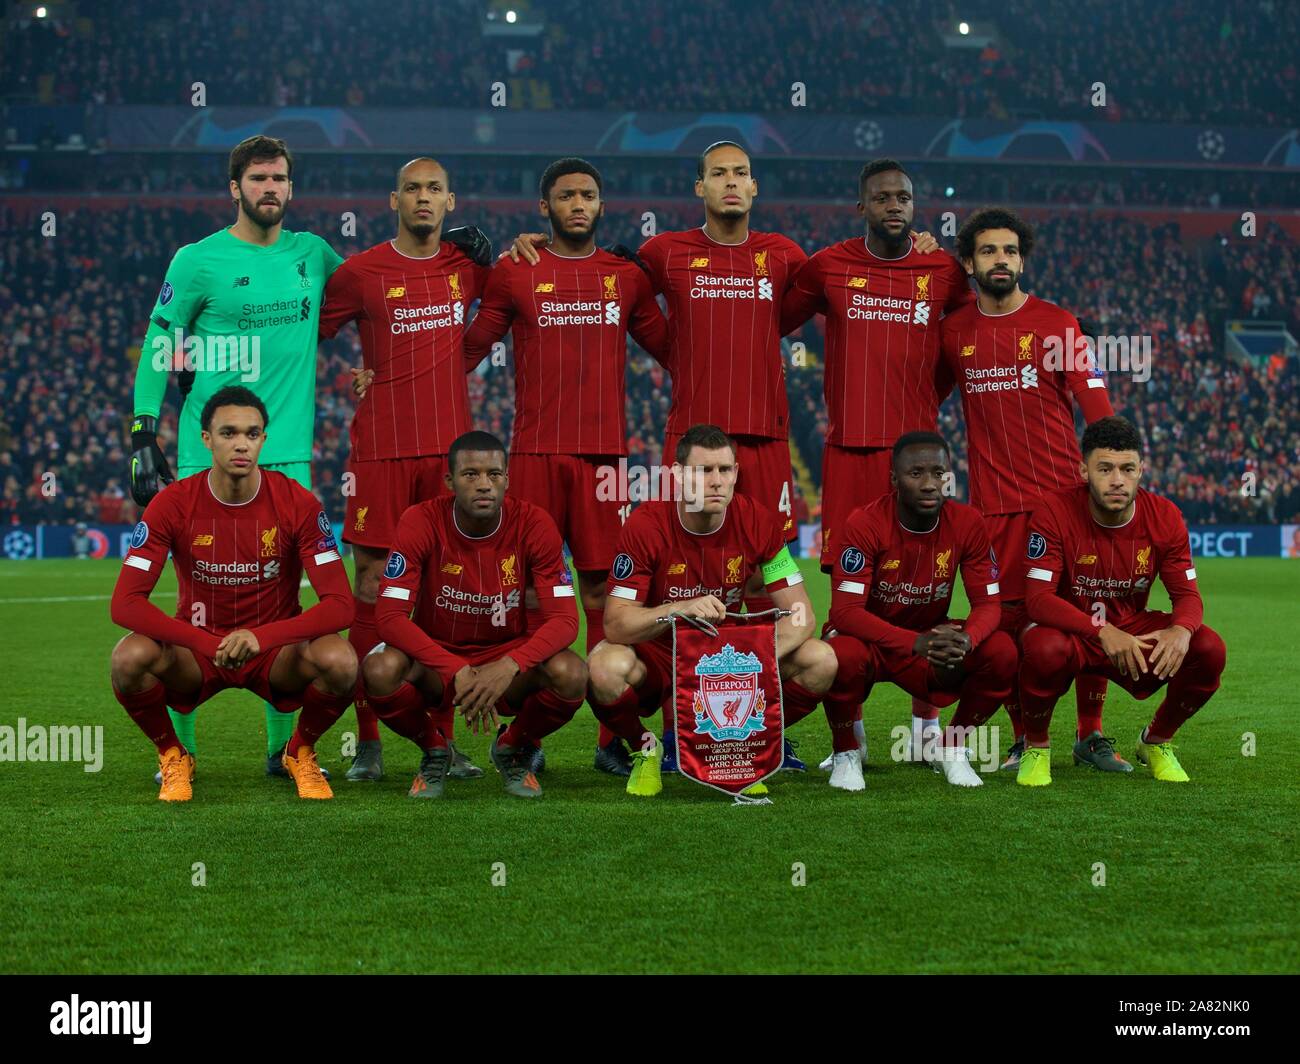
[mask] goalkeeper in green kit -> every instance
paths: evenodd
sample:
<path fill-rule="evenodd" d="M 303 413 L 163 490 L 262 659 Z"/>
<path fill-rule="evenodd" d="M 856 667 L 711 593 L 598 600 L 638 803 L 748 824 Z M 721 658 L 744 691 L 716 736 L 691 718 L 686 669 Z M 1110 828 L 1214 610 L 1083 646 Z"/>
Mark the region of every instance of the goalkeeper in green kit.
<path fill-rule="evenodd" d="M 137 368 L 132 429 L 130 479 L 133 498 L 141 507 L 175 478 L 157 441 L 157 422 L 170 371 L 180 370 L 182 404 L 178 422 L 178 476 L 183 478 L 211 467 L 212 459 L 201 438 L 199 414 L 208 398 L 227 385 L 245 385 L 255 392 L 269 410 L 268 430 L 259 465 L 279 471 L 310 490 L 315 416 L 317 330 L 325 283 L 343 260 L 320 236 L 281 229 L 291 192 L 292 157 L 282 140 L 256 135 L 237 144 L 229 159 L 230 193 L 237 208 L 236 223 L 175 252 L 151 316 Z M 280 755 L 294 727 L 294 716 L 266 704 L 267 774 L 285 776 Z M 194 715 L 169 711 L 179 739 L 190 754 L 195 754 Z"/>

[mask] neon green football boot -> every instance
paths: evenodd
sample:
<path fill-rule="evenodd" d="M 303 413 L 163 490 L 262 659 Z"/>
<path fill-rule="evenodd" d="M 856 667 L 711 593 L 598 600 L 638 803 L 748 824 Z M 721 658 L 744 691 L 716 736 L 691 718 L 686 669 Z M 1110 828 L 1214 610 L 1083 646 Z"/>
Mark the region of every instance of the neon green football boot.
<path fill-rule="evenodd" d="M 657 742 L 651 751 L 647 752 L 639 748 L 631 750 L 632 769 L 626 784 L 626 792 L 631 795 L 650 797 L 658 794 L 663 790 L 661 768 L 663 753 L 663 745 Z"/>
<path fill-rule="evenodd" d="M 1046 786 L 1051 784 L 1050 753 L 1049 748 L 1032 747 L 1026 746 L 1020 760 L 1016 778 L 1017 784 L 1028 786 Z"/>
<path fill-rule="evenodd" d="M 1140 734 L 1136 749 L 1135 758 L 1138 764 L 1151 769 L 1153 777 L 1158 781 L 1177 783 L 1189 782 L 1189 776 L 1182 767 L 1173 751 L 1173 746 L 1171 740 L 1157 745 L 1146 742 L 1147 731 L 1145 727 Z"/>

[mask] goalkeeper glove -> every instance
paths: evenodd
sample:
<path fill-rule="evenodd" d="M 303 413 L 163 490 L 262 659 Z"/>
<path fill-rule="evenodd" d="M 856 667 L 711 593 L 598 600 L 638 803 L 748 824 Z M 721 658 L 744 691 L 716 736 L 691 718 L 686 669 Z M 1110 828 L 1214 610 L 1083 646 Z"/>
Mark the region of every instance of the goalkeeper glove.
<path fill-rule="evenodd" d="M 645 263 L 635 251 L 622 244 L 616 244 L 605 249 L 610 253 L 635 264 L 648 276 L 650 275 L 649 269 Z"/>
<path fill-rule="evenodd" d="M 132 497 L 139 506 L 144 507 L 166 485 L 175 481 L 167 460 L 157 441 L 157 418 L 150 416 L 138 416 L 133 420 L 131 432 L 132 451 L 129 477 Z"/>
<path fill-rule="evenodd" d="M 486 267 L 492 265 L 492 244 L 483 232 L 475 226 L 461 226 L 445 231 L 442 235 L 442 239 L 461 249 L 479 266 Z"/>

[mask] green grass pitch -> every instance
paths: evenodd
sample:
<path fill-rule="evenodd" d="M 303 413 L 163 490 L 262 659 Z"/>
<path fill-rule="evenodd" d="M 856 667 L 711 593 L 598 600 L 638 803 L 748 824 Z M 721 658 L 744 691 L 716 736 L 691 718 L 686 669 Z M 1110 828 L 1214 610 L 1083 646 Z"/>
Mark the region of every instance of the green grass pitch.
<path fill-rule="evenodd" d="M 262 707 L 252 695 L 230 691 L 199 710 L 196 799 L 178 808 L 157 802 L 152 750 L 110 695 L 107 657 L 120 632 L 109 621 L 107 600 L 120 562 L 0 562 L 1 724 L 103 724 L 105 760 L 98 774 L 71 763 L 0 763 L 3 969 L 21 972 L 1246 972 L 1299 970 L 1296 807 L 1297 563 L 1280 560 L 1197 561 L 1209 619 L 1229 645 L 1222 691 L 1179 737 L 1190 786 L 1157 785 L 1144 771 L 1112 778 L 1070 764 L 1073 694 L 1061 700 L 1053 725 L 1054 785 L 1040 792 L 1021 789 L 1005 774 L 987 775 L 982 789 L 958 791 L 928 769 L 889 761 L 890 728 L 908 721 L 909 699 L 891 686 L 878 689 L 865 710 L 872 760 L 865 794 L 835 793 L 815 766 L 830 747 L 820 712 L 792 731 L 813 771 L 775 777 L 771 807 L 734 807 L 724 796 L 672 776 L 656 800 L 636 800 L 590 766 L 596 725 L 585 708 L 571 726 L 549 740 L 542 802 L 506 799 L 495 776 L 450 785 L 445 801 L 420 803 L 404 797 L 418 751 L 385 731 L 387 779 L 375 785 L 343 782 L 342 734 L 355 728 L 351 710 L 320 745 L 321 760 L 336 776 L 333 803 L 300 803 L 288 784 L 263 775 Z M 1151 711 L 1112 685 L 1105 725 L 1126 757 Z M 827 580 L 803 562 L 819 615 L 828 602 Z M 460 730 L 458 741 L 486 766 L 486 740 Z M 154 600 L 170 610 L 175 586 L 169 570 Z M 197 862 L 207 885 L 192 885 Z"/>

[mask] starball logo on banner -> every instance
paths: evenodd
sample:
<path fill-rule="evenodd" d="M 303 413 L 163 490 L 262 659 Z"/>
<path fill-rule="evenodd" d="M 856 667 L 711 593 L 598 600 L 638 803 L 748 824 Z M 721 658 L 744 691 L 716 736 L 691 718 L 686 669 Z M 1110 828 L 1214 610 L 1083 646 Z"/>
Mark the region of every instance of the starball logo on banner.
<path fill-rule="evenodd" d="M 696 781 L 734 796 L 781 769 L 783 749 L 782 693 L 776 651 L 775 611 L 757 615 L 730 615 L 720 628 L 674 616 L 673 621 L 676 738 L 680 773 Z"/>

